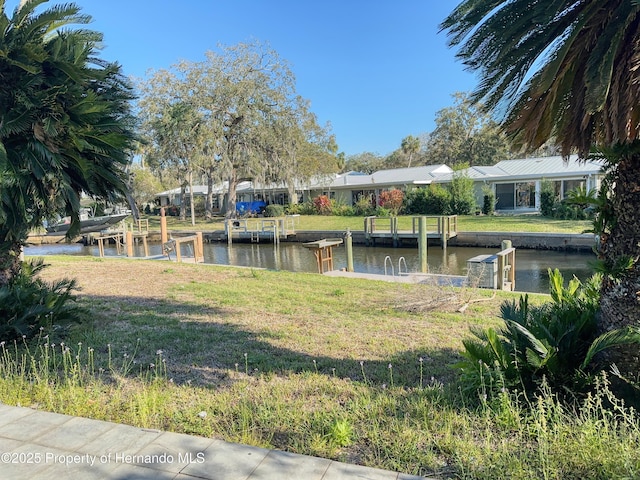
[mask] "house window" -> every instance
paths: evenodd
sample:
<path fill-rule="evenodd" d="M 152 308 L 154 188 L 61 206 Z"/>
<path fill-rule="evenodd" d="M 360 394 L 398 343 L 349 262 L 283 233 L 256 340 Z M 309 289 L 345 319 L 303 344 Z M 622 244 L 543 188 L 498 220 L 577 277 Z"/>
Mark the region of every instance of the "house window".
<path fill-rule="evenodd" d="M 505 210 L 524 209 L 535 208 L 535 196 L 536 198 L 535 182 L 520 182 L 514 183 L 496 184 L 495 188 L 497 200 L 496 210 Z"/>
<path fill-rule="evenodd" d="M 516 184 L 516 202 L 518 208 L 535 208 L 535 182 L 521 182 Z"/>
<path fill-rule="evenodd" d="M 567 180 L 563 181 L 563 198 L 566 198 L 568 193 L 572 190 L 576 189 L 577 188 L 584 188 L 585 186 L 585 181 L 582 179 L 578 180 Z"/>
<path fill-rule="evenodd" d="M 358 190 L 356 191 L 352 191 L 352 204 L 354 205 L 358 203 L 362 199 L 367 199 L 374 207 L 376 204 L 376 195 L 375 190 Z"/>
<path fill-rule="evenodd" d="M 499 210 L 510 210 L 514 209 L 514 183 L 509 183 L 507 184 L 496 184 L 496 200 L 497 198 L 496 209 Z"/>

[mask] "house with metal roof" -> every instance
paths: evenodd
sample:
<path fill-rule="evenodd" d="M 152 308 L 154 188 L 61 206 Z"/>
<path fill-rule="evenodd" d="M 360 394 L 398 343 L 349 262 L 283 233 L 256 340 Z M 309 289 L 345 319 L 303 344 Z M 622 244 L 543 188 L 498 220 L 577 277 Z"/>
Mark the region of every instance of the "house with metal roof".
<path fill-rule="evenodd" d="M 350 172 L 339 175 L 328 185 L 318 188 L 307 190 L 308 199 L 323 194 L 343 204 L 352 205 L 362 198 L 370 198 L 374 203 L 382 191 L 386 190 L 399 189 L 405 191 L 411 187 L 428 185 L 440 176 L 454 172 L 451 168 L 445 165 L 430 165 L 405 168 L 381 170 L 368 175 L 356 172 Z"/>
<path fill-rule="evenodd" d="M 411 188 L 426 187 L 431 184 L 449 184 L 457 173 L 465 175 L 474 180 L 477 205 L 483 205 L 483 187 L 491 188 L 496 196 L 496 210 L 501 211 L 535 212 L 540 210 L 540 195 L 543 182 L 549 181 L 559 198 L 564 198 L 570 190 L 580 187 L 599 189 L 601 178 L 601 163 L 593 161 L 581 162 L 576 155 L 566 160 L 559 156 L 500 161 L 492 166 L 476 166 L 456 172 L 446 165 L 434 165 L 382 170 L 369 174 L 353 172 L 315 177 L 304 183 L 297 183 L 294 190 L 298 196 L 298 201 L 309 201 L 321 194 L 346 205 L 353 205 L 364 197 L 374 203 L 382 191 L 396 189 L 406 191 Z M 268 203 L 290 204 L 289 190 L 285 184 L 262 184 L 258 182 L 242 182 L 237 188 L 237 202 L 262 200 Z M 179 205 L 180 188 L 157 194 L 161 205 Z M 215 208 L 223 212 L 228 183 L 224 182 L 214 187 Z M 206 196 L 207 186 L 193 186 L 194 196 Z"/>
<path fill-rule="evenodd" d="M 602 163 L 594 161 L 580 162 L 577 156 L 571 156 L 566 160 L 560 156 L 531 158 L 509 160 L 503 160 L 492 166 L 477 166 L 460 171 L 459 174 L 464 174 L 473 179 L 475 184 L 477 205 L 482 205 L 483 191 L 484 186 L 491 188 L 496 196 L 496 210 L 505 212 L 509 211 L 532 212 L 540 210 L 540 195 L 543 182 L 549 182 L 554 190 L 558 198 L 565 198 L 570 190 L 580 187 L 590 190 L 599 188 L 602 175 L 601 171 Z M 435 182 L 439 183 L 450 183 L 453 174 L 441 175 Z"/>

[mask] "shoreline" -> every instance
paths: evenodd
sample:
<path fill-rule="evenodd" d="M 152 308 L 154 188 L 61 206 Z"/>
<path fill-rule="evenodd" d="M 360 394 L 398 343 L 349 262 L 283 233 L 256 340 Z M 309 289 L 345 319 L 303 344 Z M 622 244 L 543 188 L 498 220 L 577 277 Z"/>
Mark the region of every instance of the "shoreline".
<path fill-rule="evenodd" d="M 448 240 L 448 245 L 454 247 L 473 247 L 496 248 L 501 246 L 503 240 L 510 240 L 514 248 L 540 250 L 551 250 L 573 252 L 592 252 L 597 245 L 597 236 L 591 233 L 583 234 L 548 233 L 516 232 L 458 232 L 457 236 Z M 345 232 L 333 230 L 303 230 L 291 234 L 280 242 L 302 243 L 315 241 L 326 238 L 344 238 Z M 34 245 L 66 243 L 64 236 L 46 235 L 33 235 L 28 238 L 28 245 Z M 227 241 L 224 230 L 202 231 L 204 241 L 212 243 Z M 352 243 L 358 245 L 366 245 L 365 231 L 351 231 Z M 154 243 L 160 243 L 160 232 L 153 231 L 148 234 L 147 241 Z M 416 246 L 417 240 L 403 240 L 399 248 Z M 193 235 L 197 231 L 174 231 L 175 237 Z M 392 240 L 379 239 L 375 243 L 380 246 L 387 246 L 392 245 Z M 83 242 L 83 237 L 79 237 L 69 243 L 78 243 Z M 438 245 L 439 241 L 429 242 Z"/>

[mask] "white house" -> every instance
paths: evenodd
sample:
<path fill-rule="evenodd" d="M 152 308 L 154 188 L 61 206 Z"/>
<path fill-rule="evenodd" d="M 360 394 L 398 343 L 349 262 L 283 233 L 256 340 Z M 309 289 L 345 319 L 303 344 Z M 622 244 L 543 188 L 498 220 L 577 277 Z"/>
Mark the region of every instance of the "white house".
<path fill-rule="evenodd" d="M 478 205 L 482 205 L 484 185 L 491 188 L 496 196 L 498 211 L 536 212 L 540 210 L 540 193 L 543 180 L 551 182 L 558 196 L 563 199 L 569 191 L 580 186 L 590 189 L 599 189 L 602 172 L 600 163 L 591 161 L 581 162 L 574 155 L 566 161 L 560 156 L 500 161 L 494 166 L 476 166 L 457 172 L 466 175 L 474 180 Z M 425 187 L 433 183 L 444 184 L 450 183 L 455 172 L 447 165 L 429 165 L 416 167 L 382 170 L 369 174 L 354 172 L 317 177 L 304 184 L 296 184 L 296 191 L 300 201 L 307 201 L 324 194 L 343 204 L 353 205 L 361 198 L 376 199 L 382 191 L 394 189 L 406 190 L 412 187 Z M 288 190 L 284 184 L 263 185 L 257 182 L 242 182 L 237 188 L 237 201 L 263 200 L 269 203 L 285 204 L 290 203 Z M 180 188 L 156 194 L 161 206 L 179 205 Z M 214 187 L 215 209 L 223 211 L 227 186 L 226 181 Z M 193 186 L 195 196 L 204 196 L 207 192 L 207 186 Z"/>
<path fill-rule="evenodd" d="M 543 180 L 551 183 L 558 197 L 565 198 L 568 192 L 578 187 L 584 187 L 588 190 L 600 188 L 602 163 L 592 161 L 580 162 L 577 156 L 572 156 L 566 161 L 560 156 L 549 157 L 531 158 L 511 160 L 504 160 L 493 166 L 484 166 L 472 167 L 460 172 L 467 175 L 475 181 L 477 204 L 482 205 L 482 187 L 486 185 L 494 191 L 497 203 L 496 210 L 501 211 L 519 211 L 524 212 L 540 210 L 540 193 Z M 451 181 L 451 175 L 445 175 L 436 179 L 437 183 L 447 183 Z"/>

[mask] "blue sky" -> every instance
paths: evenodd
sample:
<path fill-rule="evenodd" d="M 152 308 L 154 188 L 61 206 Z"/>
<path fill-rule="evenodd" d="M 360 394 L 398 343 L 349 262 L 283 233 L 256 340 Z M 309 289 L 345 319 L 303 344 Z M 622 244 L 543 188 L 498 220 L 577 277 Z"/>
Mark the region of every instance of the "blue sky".
<path fill-rule="evenodd" d="M 94 19 L 91 28 L 104 33 L 103 59 L 120 62 L 126 75 L 144 79 L 149 69 L 167 68 L 181 59 L 200 61 L 207 50 L 215 50 L 219 44 L 230 45 L 253 39 L 268 43 L 280 56 L 288 61 L 296 77 L 298 93 L 311 102 L 311 108 L 322 123 L 330 122 L 341 152 L 351 155 L 367 151 L 385 155 L 399 147 L 402 139 L 408 135 L 419 135 L 433 130 L 436 111 L 453 104 L 452 93 L 459 91 L 469 91 L 475 87 L 474 77 L 455 61 L 455 51 L 446 47 L 446 35 L 438 33 L 438 25 L 459 2 L 455 0 L 328 0 L 320 1 L 288 0 L 75 0 L 76 4 Z M 6 2 L 9 15 L 19 0 L 10 0 Z M 50 0 L 49 6 L 61 2 Z"/>

